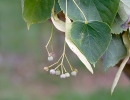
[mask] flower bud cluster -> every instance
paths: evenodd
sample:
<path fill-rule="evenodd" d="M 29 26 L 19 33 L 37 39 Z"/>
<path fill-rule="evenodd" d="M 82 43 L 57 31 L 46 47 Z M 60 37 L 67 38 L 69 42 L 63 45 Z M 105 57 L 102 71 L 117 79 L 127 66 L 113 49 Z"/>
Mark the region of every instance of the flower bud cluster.
<path fill-rule="evenodd" d="M 49 67 L 44 67 L 43 70 L 45 71 L 49 71 L 50 72 L 50 74 L 59 76 L 59 74 L 61 79 L 62 77 L 62 79 L 70 77 L 70 74 L 72 76 L 76 76 L 78 72 L 77 68 L 76 70 L 75 68 L 71 73 L 71 74 L 67 72 L 63 73 L 60 73 L 62 72 L 58 69 L 51 69 L 49 70 Z"/>
<path fill-rule="evenodd" d="M 70 77 L 70 74 L 72 76 L 76 76 L 78 71 L 78 70 L 72 67 L 65 53 L 65 46 L 66 42 L 64 40 L 64 47 L 63 52 L 61 56 L 58 60 L 58 61 L 47 67 L 44 67 L 43 69 L 44 71 L 48 71 L 51 73 L 49 74 L 60 76 L 60 78 L 64 78 L 62 79 Z M 45 45 L 48 55 L 48 61 L 53 61 L 54 57 L 55 57 L 55 53 L 53 51 L 53 47 L 51 43 L 51 46 L 52 52 L 49 52 L 48 47 L 49 43 L 52 42 L 52 33 L 54 32 L 51 32 L 51 35 L 49 40 L 46 46 Z M 66 59 L 68 63 L 71 70 L 71 71 L 69 74 L 68 72 L 64 66 L 64 62 L 63 64 L 64 59 Z M 57 65 L 59 65 L 55 68 L 53 69 L 49 69 L 54 66 Z"/>

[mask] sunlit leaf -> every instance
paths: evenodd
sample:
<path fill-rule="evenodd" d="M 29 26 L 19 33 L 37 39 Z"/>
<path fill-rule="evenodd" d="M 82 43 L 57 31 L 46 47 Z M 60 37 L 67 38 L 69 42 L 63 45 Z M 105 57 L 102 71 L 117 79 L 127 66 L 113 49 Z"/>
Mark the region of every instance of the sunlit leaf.
<path fill-rule="evenodd" d="M 122 3 L 124 7 L 125 11 L 127 14 L 128 15 L 130 15 L 130 0 L 121 0 Z"/>

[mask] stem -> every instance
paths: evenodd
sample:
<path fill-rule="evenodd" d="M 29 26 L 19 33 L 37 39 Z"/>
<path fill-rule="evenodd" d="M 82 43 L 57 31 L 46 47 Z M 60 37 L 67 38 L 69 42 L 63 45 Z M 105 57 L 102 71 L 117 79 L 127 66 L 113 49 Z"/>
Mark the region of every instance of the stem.
<path fill-rule="evenodd" d="M 73 71 L 74 68 L 72 67 L 65 53 L 65 57 L 69 65 L 71 70 Z"/>
<path fill-rule="evenodd" d="M 52 42 L 51 43 L 51 47 L 53 54 L 54 52 Z"/>
<path fill-rule="evenodd" d="M 124 69 L 124 68 L 126 64 L 129 59 L 129 58 L 128 54 L 122 62 L 117 73 L 116 74 L 114 81 L 112 85 L 111 91 L 111 95 L 113 93 L 114 89 L 116 86 L 118 82 L 123 69 Z"/>
<path fill-rule="evenodd" d="M 58 61 L 53 64 L 49 66 L 49 68 L 53 66 L 58 63 L 59 63 L 59 62 L 61 59 L 63 55 L 62 54 Z"/>
<path fill-rule="evenodd" d="M 61 55 L 63 55 L 61 63 L 63 66 L 64 55 L 65 57 L 65 52 L 66 42 L 64 40 L 64 45 L 63 54 Z"/>
<path fill-rule="evenodd" d="M 61 64 L 62 75 L 63 73 L 63 62 L 65 54 L 65 50 L 66 42 L 64 40 L 64 45 L 62 57 Z"/>
<path fill-rule="evenodd" d="M 87 18 L 86 18 L 84 13 L 83 12 L 80 8 L 75 1 L 76 0 L 73 0 L 74 4 L 75 4 L 82 14 L 85 20 L 86 25 L 88 23 Z"/>
<path fill-rule="evenodd" d="M 63 75 L 63 65 L 61 65 L 61 70 Z"/>
<path fill-rule="evenodd" d="M 59 68 L 61 64 L 59 64 L 55 69 L 55 70 Z"/>
<path fill-rule="evenodd" d="M 51 35 L 45 47 L 46 47 L 46 49 L 49 56 L 49 51 L 47 47 L 48 47 L 49 44 L 52 39 L 53 35 L 53 27 L 52 25 Z"/>
<path fill-rule="evenodd" d="M 66 69 L 63 64 L 63 68 L 66 74 L 67 71 Z"/>

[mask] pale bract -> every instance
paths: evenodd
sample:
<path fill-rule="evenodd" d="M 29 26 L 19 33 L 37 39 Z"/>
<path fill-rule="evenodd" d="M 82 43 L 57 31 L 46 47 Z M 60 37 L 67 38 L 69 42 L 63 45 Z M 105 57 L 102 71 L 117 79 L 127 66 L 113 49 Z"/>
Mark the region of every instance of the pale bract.
<path fill-rule="evenodd" d="M 123 41 L 125 46 L 127 50 L 127 54 L 123 61 L 122 62 L 119 68 L 117 73 L 116 74 L 113 84 L 112 83 L 111 94 L 112 94 L 118 82 L 122 72 L 125 66 L 129 59 L 130 53 L 130 41 L 127 33 L 125 31 L 123 34 Z"/>
<path fill-rule="evenodd" d="M 86 58 L 75 45 L 72 41 L 69 34 L 70 33 L 71 25 L 71 21 L 66 15 L 66 23 L 65 23 L 58 18 L 56 14 L 55 17 L 53 12 L 51 18 L 51 19 L 55 27 L 59 30 L 63 32 L 65 32 L 65 40 L 69 47 L 78 57 L 90 72 L 93 74 L 93 70 L 90 64 Z"/>
<path fill-rule="evenodd" d="M 63 32 L 65 32 L 65 23 L 63 21 L 59 20 L 60 19 L 56 16 L 58 15 L 55 15 L 53 12 L 51 15 L 51 19 L 55 27 L 59 30 Z"/>

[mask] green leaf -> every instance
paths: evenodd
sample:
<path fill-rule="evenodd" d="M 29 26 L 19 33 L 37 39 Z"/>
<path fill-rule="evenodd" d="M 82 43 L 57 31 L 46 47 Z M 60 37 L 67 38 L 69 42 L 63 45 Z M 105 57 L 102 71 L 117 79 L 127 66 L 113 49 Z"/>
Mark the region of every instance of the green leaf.
<path fill-rule="evenodd" d="M 110 67 L 111 67 L 118 63 L 121 59 L 125 57 L 127 53 L 126 49 L 122 41 L 122 39 L 120 35 L 112 35 L 112 39 L 110 44 L 107 50 L 103 56 L 103 67 L 105 71 Z"/>
<path fill-rule="evenodd" d="M 124 22 L 121 18 L 119 14 L 117 12 L 117 14 L 111 27 L 111 33 L 118 34 L 122 33 L 125 29 L 121 28 L 121 25 L 125 23 Z"/>
<path fill-rule="evenodd" d="M 126 12 L 124 7 L 125 7 L 124 3 L 122 2 L 120 2 L 118 10 L 118 12 L 111 27 L 111 32 L 115 34 L 119 34 L 123 32 L 124 31 L 126 31 L 126 29 L 122 28 L 121 25 L 125 23 L 128 18 L 128 16 Z"/>
<path fill-rule="evenodd" d="M 60 6 L 59 5 L 58 0 L 55 0 L 55 12 L 56 14 L 60 12 L 61 10 Z"/>
<path fill-rule="evenodd" d="M 27 24 L 28 28 L 29 28 L 31 24 L 38 23 L 40 23 L 48 19 L 48 17 L 49 19 L 51 15 L 51 11 L 54 3 L 54 0 L 22 0 L 22 12 L 23 10 L 22 14 L 23 12 L 23 17 L 25 21 L 26 23 L 27 21 Z"/>
<path fill-rule="evenodd" d="M 120 0 L 75 0 L 75 1 L 81 10 L 82 10 L 88 21 L 92 21 L 96 20 L 106 22 L 109 26 L 110 24 L 110 27 L 113 22 L 116 15 L 118 9 L 119 3 Z M 78 8 L 74 3 L 73 0 L 68 0 L 68 15 L 72 20 L 76 21 L 81 20 L 79 21 L 84 21 L 84 18 L 82 14 Z M 64 12 L 64 13 L 66 12 L 65 9 L 66 8 L 65 5 L 66 0 L 59 0 L 59 3 L 61 8 Z"/>
<path fill-rule="evenodd" d="M 69 47 L 78 57 L 81 61 L 92 74 L 93 74 L 93 70 L 91 65 L 86 58 L 82 53 L 76 46 L 71 39 L 70 35 L 70 31 L 72 23 L 70 19 L 69 20 L 68 16 L 66 16 L 65 29 L 65 40 Z"/>
<path fill-rule="evenodd" d="M 72 29 L 71 27 L 70 33 L 72 40 L 79 49 L 85 56 L 90 63 L 94 65 L 97 61 L 102 55 L 105 51 L 109 44 L 111 39 L 110 29 L 109 26 L 102 22 L 96 21 L 92 21 L 87 24 L 83 23 L 84 22 L 77 21 L 72 24 Z"/>

